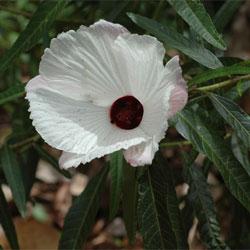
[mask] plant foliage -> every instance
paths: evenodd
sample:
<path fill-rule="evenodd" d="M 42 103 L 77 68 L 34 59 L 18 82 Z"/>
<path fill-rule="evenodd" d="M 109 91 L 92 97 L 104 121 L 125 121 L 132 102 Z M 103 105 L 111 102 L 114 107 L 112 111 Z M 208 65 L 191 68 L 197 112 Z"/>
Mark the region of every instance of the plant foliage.
<path fill-rule="evenodd" d="M 92 175 L 95 168 L 81 167 L 75 170 L 64 170 L 59 167 L 57 156 L 35 130 L 29 117 L 29 105 L 25 98 L 25 83 L 38 73 L 39 64 L 44 48 L 50 47 L 50 39 L 64 31 L 77 29 L 81 25 L 88 26 L 100 19 L 104 19 L 121 24 L 132 33 L 150 34 L 163 43 L 167 52 L 164 59 L 164 65 L 171 55 L 179 54 L 184 77 L 188 85 L 188 102 L 185 108 L 169 120 L 169 129 L 151 165 L 138 168 L 134 168 L 124 161 L 122 150 L 112 153 L 109 158 L 100 159 L 92 164 L 101 170 L 91 178 L 84 190 L 73 200 L 63 224 L 61 237 L 58 243 L 59 249 L 81 249 L 88 239 L 98 217 L 102 217 L 105 230 L 114 218 L 122 217 L 127 234 L 127 241 L 115 238 L 110 239 L 119 249 L 122 241 L 137 245 L 142 237 L 144 249 L 185 249 L 194 248 L 188 239 L 191 228 L 195 230 L 203 245 L 210 249 L 247 249 L 250 245 L 250 167 L 249 159 L 250 137 L 249 99 L 250 79 L 250 60 L 227 56 L 230 51 L 231 31 L 230 26 L 237 17 L 236 13 L 241 6 L 245 4 L 244 0 L 208 1 L 193 0 L 127 1 L 84 1 L 52 0 L 36 1 L 17 0 L 0 3 L 0 44 L 1 48 L 0 69 L 0 218 L 1 226 L 11 249 L 22 249 L 22 241 L 18 242 L 18 236 L 13 221 L 18 217 L 29 217 L 31 204 L 35 206 L 38 201 L 33 197 L 33 185 L 43 182 L 37 176 L 38 163 L 41 158 L 48 163 L 61 181 L 74 182 L 75 173 L 82 173 Z M 3 185 L 9 186 L 14 202 L 8 200 Z M 232 220 L 224 230 L 223 215 Z M 222 193 L 219 200 L 213 191 L 216 187 Z M 101 203 L 104 193 L 105 197 L 105 206 Z M 0 249 L 6 248 L 0 240 Z M 198 221 L 197 230 L 192 226 Z"/>

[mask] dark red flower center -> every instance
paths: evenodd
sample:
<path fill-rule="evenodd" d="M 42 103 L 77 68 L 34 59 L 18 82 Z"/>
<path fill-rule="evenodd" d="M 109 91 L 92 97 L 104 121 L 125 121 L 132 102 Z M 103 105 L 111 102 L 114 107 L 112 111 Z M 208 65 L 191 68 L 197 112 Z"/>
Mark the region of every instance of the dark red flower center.
<path fill-rule="evenodd" d="M 136 128 L 140 123 L 142 119 L 143 115 L 143 107 L 142 105 L 135 97 L 131 96 L 125 96 L 116 100 L 112 105 L 110 111 L 110 115 L 111 123 L 115 124 L 119 128 L 128 130 Z"/>

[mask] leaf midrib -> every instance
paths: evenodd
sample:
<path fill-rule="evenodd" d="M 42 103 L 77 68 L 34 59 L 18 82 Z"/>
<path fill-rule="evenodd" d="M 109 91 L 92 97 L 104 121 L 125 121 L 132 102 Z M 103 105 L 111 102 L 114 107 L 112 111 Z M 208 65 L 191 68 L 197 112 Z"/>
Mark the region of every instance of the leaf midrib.
<path fill-rule="evenodd" d="M 217 243 L 217 239 L 214 235 L 212 227 L 209 220 L 209 215 L 208 217 L 207 212 L 203 203 L 203 201 L 202 201 L 200 192 L 197 190 L 199 190 L 198 185 L 196 182 L 195 177 L 194 179 L 193 174 L 191 170 L 190 171 L 190 167 L 188 167 L 188 172 L 189 170 L 190 176 L 191 176 L 196 189 L 196 191 L 198 195 L 200 202 L 202 206 L 203 211 L 205 211 L 206 220 L 209 226 L 210 236 L 212 233 L 212 237 Z"/>
<path fill-rule="evenodd" d="M 25 206 L 22 201 L 22 200 L 19 195 L 17 195 L 17 199 L 19 202 L 17 205 L 20 210 L 21 208 L 21 211 L 20 211 L 23 217 L 25 210 Z M 17 188 L 15 179 L 12 173 L 12 171 L 9 172 L 10 171 L 6 170 L 11 174 L 8 176 L 10 176 L 12 181 L 12 186 L 13 184 L 16 191 L 17 193 L 18 191 L 18 194 L 23 194 L 22 189 L 21 191 L 20 189 L 21 193 L 19 192 L 19 188 Z M 13 170 L 12 166 L 13 165 L 9 163 L 11 162 L 9 157 L 9 153 L 8 153 L 9 151 L 7 147 L 7 145 L 4 149 L 7 160 L 8 165 L 8 169 Z M 18 205 L 21 204 L 21 207 Z M 14 193 L 13 191 L 13 195 L 14 197 Z"/>
<path fill-rule="evenodd" d="M 191 12 L 192 12 L 196 19 L 205 30 L 210 34 L 211 34 L 206 28 L 204 25 L 203 27 L 203 25 L 200 21 L 198 17 L 194 11 L 193 13 L 193 11 L 189 4 L 185 1 L 186 5 Z M 211 36 L 216 43 L 219 44 L 223 47 L 221 43 L 222 42 L 217 41 L 213 36 L 214 35 L 211 35 Z"/>
<path fill-rule="evenodd" d="M 245 198 L 246 196 L 248 201 L 249 200 L 248 196 L 242 188 L 238 183 L 238 182 L 232 174 L 229 168 L 227 168 L 227 167 L 222 160 L 221 160 L 216 151 L 212 150 L 212 148 L 210 144 L 205 140 L 203 140 L 210 149 L 214 153 L 225 168 L 223 169 L 227 170 L 228 173 L 230 173 L 230 175 L 234 180 L 237 185 L 244 194 Z M 177 114 L 179 115 L 183 118 L 182 119 L 186 121 L 190 126 L 199 136 L 200 137 L 204 139 L 205 138 L 196 131 L 196 130 L 189 121 L 185 119 L 183 115 L 181 113 Z"/>
<path fill-rule="evenodd" d="M 123 157 L 122 153 L 118 152 L 117 151 L 118 156 L 117 157 L 117 162 L 119 163 L 116 165 L 121 167 L 119 169 L 118 167 L 117 175 L 119 178 L 122 174 L 122 171 Z M 118 182 L 116 178 L 115 183 L 115 191 L 112 193 L 114 194 L 113 197 L 119 196 L 115 194 L 119 193 L 120 195 L 121 191 L 121 183 L 119 183 L 119 180 Z M 112 211 L 109 213 L 113 215 L 115 212 L 116 208 L 115 204 L 116 205 L 113 199 L 111 200 L 113 200 L 112 205 L 113 203 L 112 207 Z M 112 172 L 114 171 L 113 169 L 115 168 L 112 168 Z M 112 188 L 111 190 L 113 190 Z M 111 170 L 111 167 L 110 168 Z"/>
<path fill-rule="evenodd" d="M 151 182 L 151 177 L 150 172 L 148 167 L 147 173 L 148 171 L 148 178 L 149 182 L 150 192 L 151 193 L 153 202 L 152 202 L 154 207 L 154 211 L 158 211 L 156 207 L 155 200 L 156 200 L 155 197 L 153 190 L 152 181 Z M 161 230 L 161 225 L 160 227 L 159 219 L 157 215 L 157 212 L 156 215 L 156 220 L 158 228 L 160 233 L 161 239 L 161 244 L 163 248 L 165 246 L 162 240 L 163 238 Z"/>
<path fill-rule="evenodd" d="M 99 187 L 103 180 L 101 180 L 105 177 L 103 175 L 107 174 L 106 173 L 106 171 L 103 171 L 103 173 L 100 178 L 99 176 L 100 181 L 99 181 L 97 186 L 96 184 L 96 187 L 92 193 L 91 199 L 90 201 L 92 202 L 89 202 L 86 210 L 84 211 L 89 211 L 90 208 L 95 197 L 94 193 L 95 194 L 99 192 L 98 191 Z M 86 218 L 88 214 L 89 213 L 85 213 L 85 215 L 82 221 L 81 222 L 77 235 L 76 240 L 74 242 L 73 248 L 71 249 L 77 249 L 76 247 L 78 244 L 78 240 L 79 236 L 81 233 L 81 232 L 83 225 L 83 220 L 84 222 Z"/>
<path fill-rule="evenodd" d="M 38 29 L 42 29 L 41 28 L 44 24 L 48 22 L 46 19 L 52 15 L 54 11 L 62 1 L 66 1 L 64 0 L 59 0 L 55 6 L 55 7 L 48 11 L 48 15 L 46 15 L 44 19 L 45 21 L 39 23 L 37 29 L 32 30 L 35 32 L 31 32 L 31 33 L 25 40 L 25 42 L 23 42 L 23 45 L 14 50 L 14 52 L 10 58 L 9 60 L 6 60 L 2 63 L 1 68 L 6 68 L 6 63 L 7 65 L 9 61 L 16 57 L 16 55 L 22 51 L 22 48 L 26 46 L 28 42 L 26 41 L 33 39 Z M 15 47 L 16 42 L 11 49 L 4 55 L 7 55 L 10 50 Z M 1 70 L 0 68 L 0 72 L 2 72 Z M 24 53 L 26 51 L 25 49 Z M 18 42 L 19 38 L 17 41 Z"/>
<path fill-rule="evenodd" d="M 250 134 L 247 129 L 243 126 L 234 114 L 230 112 L 223 103 L 219 101 L 220 100 L 216 98 L 215 95 L 210 95 L 216 102 L 217 100 L 217 103 L 221 104 L 221 105 L 224 109 L 230 116 L 231 113 L 231 117 L 235 118 L 235 119 L 241 128 L 245 131 L 246 131 L 246 132 L 250 137 Z"/>

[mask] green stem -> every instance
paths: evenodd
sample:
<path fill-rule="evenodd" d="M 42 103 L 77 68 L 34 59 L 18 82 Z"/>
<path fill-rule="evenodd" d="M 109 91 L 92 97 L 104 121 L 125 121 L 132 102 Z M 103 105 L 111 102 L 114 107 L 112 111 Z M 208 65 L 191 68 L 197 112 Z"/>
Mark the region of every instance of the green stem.
<path fill-rule="evenodd" d="M 231 79 L 221 82 L 208 86 L 207 86 L 196 88 L 192 90 L 189 91 L 212 91 L 217 89 L 220 88 L 231 85 L 232 84 L 236 83 L 243 79 L 250 79 L 250 75 L 246 75 L 242 76 L 236 77 L 232 79 Z"/>
<path fill-rule="evenodd" d="M 28 138 L 25 140 L 15 144 L 11 145 L 11 148 L 17 148 L 25 145 L 32 142 L 36 142 L 37 141 L 41 138 L 39 134 L 36 134 L 35 136 Z"/>
<path fill-rule="evenodd" d="M 189 141 L 183 140 L 184 141 L 170 142 L 164 143 L 160 143 L 160 145 L 158 145 L 162 148 L 169 147 L 176 147 L 176 146 L 180 147 L 187 146 L 193 144 Z M 224 139 L 226 139 L 232 136 L 232 133 L 227 133 L 224 137 Z"/>
<path fill-rule="evenodd" d="M 6 11 L 13 14 L 20 15 L 25 17 L 30 18 L 33 16 L 33 13 L 25 12 L 26 11 L 21 11 L 17 9 L 4 6 L 0 5 L 0 10 Z M 56 19 L 57 22 L 70 23 L 83 24 L 84 20 L 78 19 L 80 20 L 76 19 L 63 19 L 60 18 Z"/>
<path fill-rule="evenodd" d="M 158 146 L 163 147 L 174 147 L 176 146 L 181 147 L 189 145 L 191 145 L 191 142 L 189 141 L 180 141 L 176 142 L 172 142 L 164 143 L 160 143 L 160 145 Z"/>
<path fill-rule="evenodd" d="M 161 10 L 163 6 L 164 1 L 162 0 L 161 0 L 157 6 L 153 15 L 152 19 L 155 20 L 157 19 Z"/>

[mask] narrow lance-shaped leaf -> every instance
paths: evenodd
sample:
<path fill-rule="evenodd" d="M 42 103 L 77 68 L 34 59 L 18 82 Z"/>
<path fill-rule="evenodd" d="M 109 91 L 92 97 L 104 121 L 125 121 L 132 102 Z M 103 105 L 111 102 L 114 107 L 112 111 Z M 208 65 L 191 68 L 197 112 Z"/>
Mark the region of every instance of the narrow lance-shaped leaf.
<path fill-rule="evenodd" d="M 41 2 L 41 3 L 26 27 L 12 47 L 0 60 L 0 75 L 4 71 L 9 64 L 22 53 L 28 50 L 33 47 L 48 30 L 54 21 L 57 15 L 66 5 L 68 1 L 66 0 L 61 0 L 53 1 L 49 0 L 45 0 Z"/>
<path fill-rule="evenodd" d="M 189 87 L 195 85 L 220 77 L 231 75 L 241 75 L 250 74 L 250 67 L 246 66 L 234 65 L 236 66 L 226 66 L 204 72 L 193 78 L 188 82 L 188 85 Z"/>
<path fill-rule="evenodd" d="M 244 93 L 246 91 L 250 89 L 250 81 L 246 81 L 242 82 L 239 86 L 235 86 L 233 87 L 229 90 L 223 95 L 224 97 L 233 101 L 235 101 L 241 97 Z"/>
<path fill-rule="evenodd" d="M 21 167 L 21 171 L 24 185 L 26 195 L 26 199 L 29 199 L 30 192 L 34 183 L 35 183 L 36 179 L 36 174 L 39 158 L 39 156 L 35 149 L 31 147 L 20 154 L 19 159 L 20 160 L 19 162 Z"/>
<path fill-rule="evenodd" d="M 26 212 L 26 198 L 24 185 L 21 172 L 20 167 L 15 154 L 11 148 L 6 144 L 5 144 L 2 149 L 2 155 L 1 160 L 4 173 L 7 180 L 8 185 L 9 185 L 16 205 L 19 211 L 23 217 L 25 216 Z"/>
<path fill-rule="evenodd" d="M 133 167 L 126 163 L 124 163 L 123 166 L 123 175 L 122 198 L 123 218 L 125 225 L 127 233 L 128 238 L 131 244 L 134 244 L 136 240 L 137 217 L 137 209 L 138 193 L 137 195 L 138 189 L 138 183 L 136 180 L 136 168 Z"/>
<path fill-rule="evenodd" d="M 54 156 L 53 156 L 39 145 L 39 144 L 34 143 L 32 144 L 34 148 L 37 152 L 38 152 L 40 156 L 46 160 L 47 162 L 51 164 L 51 165 L 54 169 L 65 177 L 67 178 L 71 178 L 71 174 L 65 170 L 60 168 L 57 161 Z"/>
<path fill-rule="evenodd" d="M 19 249 L 18 240 L 17 241 L 17 236 L 13 222 L 11 216 L 8 206 L 7 202 L 4 195 L 0 183 L 0 224 L 1 224 L 4 231 L 12 249 Z"/>
<path fill-rule="evenodd" d="M 231 140 L 232 149 L 235 156 L 245 169 L 249 175 L 250 177 L 250 165 L 248 157 L 248 150 L 246 146 L 242 143 L 242 141 L 237 135 L 233 134 Z"/>
<path fill-rule="evenodd" d="M 233 16 L 233 15 L 242 4 L 246 0 L 226 0 L 222 6 L 217 12 L 213 19 L 215 27 L 217 28 L 218 32 L 222 33 L 224 29 Z"/>
<path fill-rule="evenodd" d="M 191 164 L 192 165 L 187 164 L 187 160 L 188 156 L 184 153 L 183 157 L 184 173 L 184 177 L 189 186 L 189 189 L 187 199 L 192 205 L 194 209 L 199 222 L 198 228 L 202 242 L 210 249 L 225 249 L 226 245 L 220 240 L 220 234 L 219 236 L 220 229 L 219 224 L 216 218 L 216 213 L 213 202 L 208 183 L 207 184 L 206 179 L 201 170 L 195 163 Z"/>
<path fill-rule="evenodd" d="M 194 210 L 192 206 L 188 200 L 187 201 L 187 197 L 185 201 L 185 206 L 181 211 L 181 212 L 183 219 L 185 233 L 185 237 L 188 237 L 189 232 L 194 223 L 195 213 L 194 215 Z"/>
<path fill-rule="evenodd" d="M 217 136 L 215 132 L 207 128 L 200 118 L 195 112 L 190 110 L 185 109 L 178 113 L 172 120 L 175 124 L 175 126 L 179 133 L 186 139 L 191 141 L 196 150 L 205 155 L 216 165 L 220 172 L 226 185 L 234 196 L 250 211 L 250 178 L 245 170 L 233 155 L 233 154 L 228 145 L 224 143 L 224 140 Z"/>
<path fill-rule="evenodd" d="M 123 178 L 122 180 L 123 172 L 123 154 L 122 150 L 121 150 L 111 154 L 110 159 L 110 208 L 110 213 L 109 217 L 110 219 L 114 218 L 116 214 L 119 207 L 121 196 L 122 184 Z"/>
<path fill-rule="evenodd" d="M 17 99 L 19 97 L 23 96 L 25 94 L 24 85 L 25 84 L 19 84 L 5 90 L 1 92 L 0 93 L 0 104 L 3 104 L 10 101 Z"/>
<path fill-rule="evenodd" d="M 215 108 L 220 114 L 236 132 L 237 136 L 239 136 L 247 148 L 250 149 L 250 116 L 243 111 L 237 104 L 221 96 L 214 94 L 210 94 L 209 97 L 213 104 Z"/>
<path fill-rule="evenodd" d="M 173 181 L 173 176 L 170 168 L 159 153 L 155 158 L 152 166 L 146 167 L 145 175 L 140 178 L 139 192 L 140 196 L 138 208 L 138 219 L 140 231 L 143 237 L 144 243 L 144 247 L 147 249 L 187 249 L 188 247 L 185 236 L 185 232 L 183 228 L 183 224 L 180 211 L 178 206 L 178 202 L 175 191 L 175 187 Z"/>
<path fill-rule="evenodd" d="M 174 30 L 167 27 L 148 18 L 138 15 L 132 13 L 128 13 L 128 15 L 132 21 L 140 27 L 144 29 L 155 36 L 167 46 L 175 48 L 179 50 L 191 58 L 203 65 L 207 67 L 212 69 L 223 66 L 217 57 L 211 52 L 195 41 L 187 38 Z"/>
<path fill-rule="evenodd" d="M 105 166 L 98 174 L 91 179 L 86 188 L 75 200 L 70 209 L 65 219 L 65 220 L 61 237 L 59 244 L 59 249 L 82 249 L 83 244 L 85 243 L 92 228 L 94 224 L 96 215 L 98 211 L 103 192 L 104 192 L 109 167 Z"/>
<path fill-rule="evenodd" d="M 191 0 L 183 0 L 179 1 L 173 0 L 167 0 L 169 3 L 177 12 L 190 26 L 195 31 L 210 44 L 220 49 L 224 50 L 226 49 L 226 45 L 218 33 L 210 17 L 206 11 L 202 3 L 198 0 L 195 1 Z"/>
<path fill-rule="evenodd" d="M 209 172 L 209 171 L 211 167 L 213 164 L 207 157 L 203 160 L 202 166 L 202 170 L 203 174 L 207 179 Z"/>

